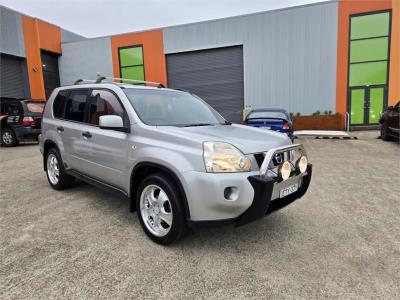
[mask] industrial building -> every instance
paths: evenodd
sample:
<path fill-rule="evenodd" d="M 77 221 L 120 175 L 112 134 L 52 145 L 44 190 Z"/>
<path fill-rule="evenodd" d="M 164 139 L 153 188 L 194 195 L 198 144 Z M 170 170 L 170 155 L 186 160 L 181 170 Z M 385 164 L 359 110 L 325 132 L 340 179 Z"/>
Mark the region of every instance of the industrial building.
<path fill-rule="evenodd" d="M 307 115 L 319 110 L 337 112 L 344 116 L 348 111 L 352 126 L 364 126 L 378 123 L 379 114 L 386 106 L 395 104 L 400 98 L 400 0 L 333 0 L 319 3 L 220 19 L 157 29 L 89 39 L 32 17 L 1 7 L 1 96 L 16 97 L 46 98 L 56 86 L 71 84 L 79 78 L 95 79 L 97 73 L 110 76 L 160 82 L 169 87 L 185 89 L 199 95 L 231 121 L 241 122 L 244 107 L 258 108 L 267 107 L 284 108 L 290 112 Z"/>

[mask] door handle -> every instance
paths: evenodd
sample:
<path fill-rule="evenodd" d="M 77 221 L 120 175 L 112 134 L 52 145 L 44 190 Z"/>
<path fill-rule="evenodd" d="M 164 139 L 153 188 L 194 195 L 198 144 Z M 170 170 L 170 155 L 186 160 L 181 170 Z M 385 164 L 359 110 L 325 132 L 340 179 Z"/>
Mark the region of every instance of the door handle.
<path fill-rule="evenodd" d="M 64 130 L 65 129 L 61 126 L 57 127 L 57 129 L 58 132 L 63 132 Z"/>
<path fill-rule="evenodd" d="M 88 132 L 83 132 L 82 135 L 83 136 L 86 138 L 91 138 L 92 137 L 91 133 L 87 131 Z"/>

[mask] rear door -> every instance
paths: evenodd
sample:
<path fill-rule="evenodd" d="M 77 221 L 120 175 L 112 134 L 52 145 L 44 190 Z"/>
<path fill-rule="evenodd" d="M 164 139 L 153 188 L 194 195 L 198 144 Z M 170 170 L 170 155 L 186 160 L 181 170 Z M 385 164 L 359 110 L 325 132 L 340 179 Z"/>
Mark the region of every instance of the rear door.
<path fill-rule="evenodd" d="M 121 103 L 117 97 L 112 91 L 103 89 L 92 90 L 88 103 L 87 109 L 88 113 L 87 126 L 80 128 L 81 140 L 80 145 L 81 151 L 80 155 L 82 172 L 92 177 L 100 180 L 119 188 L 124 188 L 129 168 L 128 157 L 128 150 L 129 146 L 127 133 L 117 130 L 101 129 L 99 126 L 99 117 L 105 115 L 117 115 L 123 118 L 125 126 L 129 126 L 129 121 L 126 113 Z"/>
<path fill-rule="evenodd" d="M 70 168 L 83 171 L 81 160 L 82 146 L 81 132 L 85 130 L 85 122 L 87 117 L 86 114 L 86 101 L 89 94 L 89 89 L 75 89 L 77 90 L 72 90 L 67 94 L 63 96 L 66 97 L 63 107 L 60 107 L 57 101 L 58 95 L 54 102 L 53 109 L 55 117 L 59 116 L 61 118 L 57 122 L 55 129 L 61 138 L 63 146 L 62 155 L 64 162 Z M 61 114 L 58 110 L 62 110 Z"/>

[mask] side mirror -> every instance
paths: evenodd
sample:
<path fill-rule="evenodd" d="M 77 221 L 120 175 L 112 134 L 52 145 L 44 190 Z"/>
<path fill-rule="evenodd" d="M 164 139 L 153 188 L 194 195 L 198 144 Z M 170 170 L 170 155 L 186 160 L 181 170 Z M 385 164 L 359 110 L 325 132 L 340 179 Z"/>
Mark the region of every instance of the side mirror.
<path fill-rule="evenodd" d="M 99 127 L 102 129 L 108 129 L 113 130 L 126 131 L 126 129 L 123 124 L 123 120 L 120 116 L 114 115 L 103 115 L 105 116 L 100 116 L 99 121 Z"/>

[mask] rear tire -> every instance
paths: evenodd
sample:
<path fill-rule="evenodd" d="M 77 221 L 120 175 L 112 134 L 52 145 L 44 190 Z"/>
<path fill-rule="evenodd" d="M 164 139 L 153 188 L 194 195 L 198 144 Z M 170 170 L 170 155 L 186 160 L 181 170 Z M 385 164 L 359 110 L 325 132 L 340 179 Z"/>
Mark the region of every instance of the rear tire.
<path fill-rule="evenodd" d="M 51 187 L 57 190 L 63 190 L 70 187 L 74 184 L 75 180 L 73 176 L 66 174 L 64 166 L 60 154 L 56 148 L 51 148 L 46 154 L 45 160 L 46 166 L 46 172 L 47 178 Z"/>
<path fill-rule="evenodd" d="M 390 137 L 388 131 L 387 125 L 384 122 L 381 126 L 381 139 L 385 141 L 389 141 L 390 139 Z"/>
<path fill-rule="evenodd" d="M 139 186 L 136 198 L 136 204 L 139 221 L 143 229 L 149 238 L 155 242 L 162 245 L 168 245 L 182 238 L 185 234 L 187 230 L 184 208 L 182 204 L 182 197 L 175 183 L 168 177 L 160 173 L 150 175 L 142 181 Z"/>
<path fill-rule="evenodd" d="M 5 128 L 1 130 L 1 145 L 5 147 L 11 147 L 16 146 L 18 145 L 18 141 L 16 136 L 13 130 L 9 128 Z"/>

